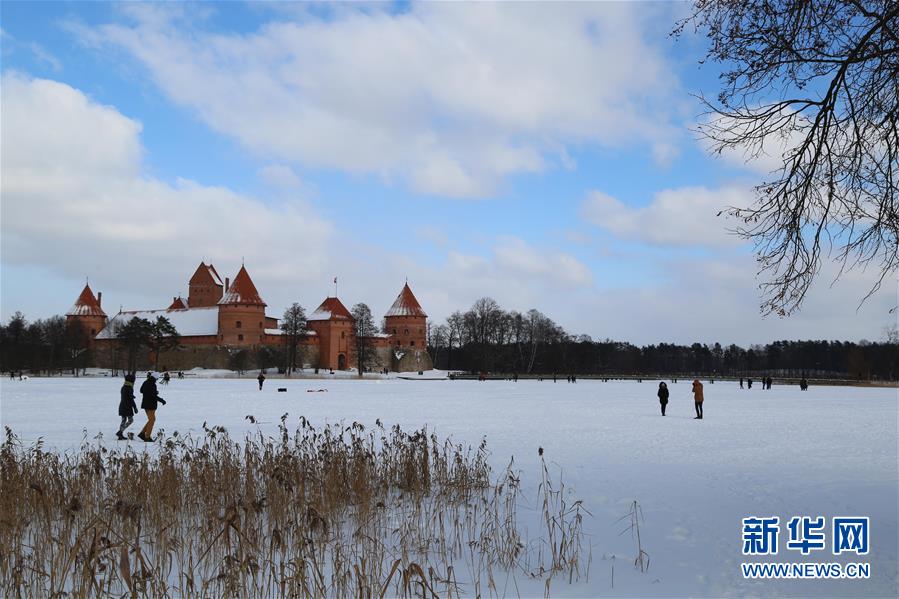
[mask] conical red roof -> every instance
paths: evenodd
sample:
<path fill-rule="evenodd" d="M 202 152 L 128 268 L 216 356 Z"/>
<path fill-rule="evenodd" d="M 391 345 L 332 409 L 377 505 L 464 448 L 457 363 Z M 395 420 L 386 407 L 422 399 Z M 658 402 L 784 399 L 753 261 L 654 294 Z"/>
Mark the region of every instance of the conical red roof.
<path fill-rule="evenodd" d="M 67 314 L 71 316 L 106 316 L 94 294 L 87 283 L 76 301 L 74 305 Z"/>
<path fill-rule="evenodd" d="M 309 321 L 344 320 L 353 320 L 352 315 L 337 297 L 328 297 L 322 303 L 307 319 Z"/>
<path fill-rule="evenodd" d="M 243 265 L 231 284 L 218 304 L 245 304 L 266 306 L 246 270 Z"/>
<path fill-rule="evenodd" d="M 183 300 L 180 296 L 173 299 L 172 304 L 168 308 L 168 310 L 183 310 L 188 308 L 187 304 Z"/>
<path fill-rule="evenodd" d="M 422 308 L 406 282 L 400 293 L 391 307 L 385 315 L 386 317 L 397 316 L 411 316 L 428 317 Z"/>

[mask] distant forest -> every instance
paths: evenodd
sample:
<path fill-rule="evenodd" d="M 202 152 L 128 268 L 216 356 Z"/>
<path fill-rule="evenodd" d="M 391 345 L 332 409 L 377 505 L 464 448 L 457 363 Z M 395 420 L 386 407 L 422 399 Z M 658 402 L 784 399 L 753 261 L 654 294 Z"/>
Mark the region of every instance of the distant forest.
<path fill-rule="evenodd" d="M 765 374 L 772 376 L 896 381 L 899 377 L 899 336 L 893 328 L 882 342 L 810 341 L 781 341 L 744 348 L 734 345 L 692 343 L 688 346 L 662 343 L 640 347 L 629 343 L 610 340 L 595 341 L 586 335 L 572 335 L 536 309 L 523 313 L 502 310 L 495 300 L 482 297 L 466 312 L 455 311 L 442 325 L 428 324 L 428 350 L 436 368 L 473 372 L 574 375 L 645 375 L 758 376 Z M 69 331 L 62 315 L 30 322 L 17 312 L 7 324 L 0 324 L 0 367 L 2 371 L 58 372 L 87 366 L 89 359 L 84 338 L 77 329 Z M 262 366 L 275 367 L 287 362 L 269 348 L 253 362 Z"/>
<path fill-rule="evenodd" d="M 594 341 L 589 336 L 568 334 L 550 318 L 534 309 L 524 313 L 503 310 L 492 298 L 481 298 L 466 312 L 454 312 L 441 326 L 429 326 L 428 339 L 429 349 L 436 368 L 474 372 L 576 375 L 644 375 L 658 374 L 718 376 L 758 376 L 764 374 L 773 376 L 895 381 L 899 375 L 899 337 L 895 328 L 887 332 L 883 342 L 807 341 L 781 341 L 743 348 L 736 345 L 706 344 L 679 345 L 662 343 L 640 347 L 630 343 L 610 340 Z"/>

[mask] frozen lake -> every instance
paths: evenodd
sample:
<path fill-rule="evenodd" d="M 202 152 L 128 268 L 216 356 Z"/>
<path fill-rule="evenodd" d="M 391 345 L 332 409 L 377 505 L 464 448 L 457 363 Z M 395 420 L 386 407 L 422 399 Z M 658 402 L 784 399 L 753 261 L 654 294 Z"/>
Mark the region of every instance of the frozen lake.
<path fill-rule="evenodd" d="M 552 595 L 673 596 L 769 595 L 790 596 L 896 596 L 899 476 L 897 390 L 882 388 L 813 387 L 804 393 L 793 387 L 741 390 L 732 382 L 705 383 L 705 420 L 695 421 L 689 382 L 672 383 L 668 416 L 662 418 L 655 394 L 658 382 L 526 381 L 268 380 L 262 393 L 251 379 L 177 379 L 159 391 L 169 403 L 157 412 L 157 429 L 202 432 L 202 422 L 226 427 L 234 439 L 249 431 L 275 434 L 281 414 L 288 413 L 291 431 L 302 414 L 316 426 L 343 421 L 374 425 L 376 419 L 409 430 L 424 426 L 441 436 L 476 445 L 486 436 L 495 471 L 501 470 L 513 455 L 521 472 L 525 498 L 534 498 L 539 475 L 537 447 L 543 447 L 548 460 L 562 469 L 572 497 L 582 499 L 594 516 L 584 524 L 594 551 L 589 582 L 569 586 L 554 582 Z M 782 528 L 780 554 L 766 561 L 867 562 L 872 566 L 870 580 L 756 581 L 742 579 L 740 562 L 767 560 L 742 556 L 741 519 L 748 516 L 779 516 L 784 525 L 792 516 L 838 516 L 871 516 L 870 555 L 860 557 L 832 556 L 829 547 L 804 559 L 799 552 L 786 550 L 786 526 Z M 105 443 L 117 445 L 119 378 L 35 378 L 25 381 L 0 380 L 0 421 L 28 444 L 42 437 L 46 446 L 65 452 L 102 431 Z M 631 566 L 636 553 L 630 534 L 620 535 L 621 519 L 634 499 L 643 507 L 642 542 L 652 561 L 648 573 L 639 573 Z M 142 412 L 130 430 L 136 433 L 146 420 Z M 152 447 L 134 440 L 131 445 L 153 452 Z M 254 426 L 244 417 L 251 414 L 259 421 Z M 308 393 L 306 389 L 328 389 L 322 393 Z M 614 589 L 610 577 L 614 554 Z"/>

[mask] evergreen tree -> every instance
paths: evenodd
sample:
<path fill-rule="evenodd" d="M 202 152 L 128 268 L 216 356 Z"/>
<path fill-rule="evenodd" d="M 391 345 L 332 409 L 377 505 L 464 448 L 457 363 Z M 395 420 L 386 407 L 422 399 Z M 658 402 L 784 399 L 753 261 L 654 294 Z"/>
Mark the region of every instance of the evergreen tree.
<path fill-rule="evenodd" d="M 282 332 L 287 346 L 287 364 L 286 371 L 288 376 L 297 367 L 296 363 L 299 343 L 306 337 L 307 331 L 307 321 L 304 308 L 298 303 L 293 303 L 290 307 L 285 310 L 280 327 Z"/>
<path fill-rule="evenodd" d="M 366 369 L 375 367 L 378 363 L 373 342 L 373 337 L 377 332 L 370 308 L 365 303 L 359 303 L 354 305 L 351 311 L 354 321 L 355 344 L 358 374 L 361 377 Z"/>

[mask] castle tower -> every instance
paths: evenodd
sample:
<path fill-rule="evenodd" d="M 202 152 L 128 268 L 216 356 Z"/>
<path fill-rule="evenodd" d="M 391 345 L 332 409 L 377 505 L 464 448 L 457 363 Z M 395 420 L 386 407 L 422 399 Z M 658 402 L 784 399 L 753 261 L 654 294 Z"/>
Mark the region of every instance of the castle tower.
<path fill-rule="evenodd" d="M 92 346 L 96 335 L 107 325 L 107 316 L 101 307 L 102 293 L 98 293 L 96 297 L 87 283 L 73 306 L 66 315 L 67 327 L 79 327 L 83 332 L 86 338 L 86 343 L 88 347 Z"/>
<path fill-rule="evenodd" d="M 319 368 L 342 370 L 349 368 L 354 362 L 353 357 L 355 353 L 355 321 L 351 314 L 337 297 L 328 297 L 322 303 L 307 319 L 309 329 L 315 332 L 319 340 Z"/>
<path fill-rule="evenodd" d="M 206 265 L 202 261 L 189 281 L 189 291 L 187 305 L 192 308 L 215 306 L 223 296 L 224 287 L 221 279 L 212 265 Z"/>
<path fill-rule="evenodd" d="M 406 283 L 393 304 L 385 315 L 386 331 L 390 336 L 392 346 L 402 348 L 412 348 L 418 350 L 426 350 L 427 346 L 427 315 L 422 308 L 407 283 Z"/>
<path fill-rule="evenodd" d="M 266 304 L 262 299 L 243 265 L 235 278 L 218 302 L 219 311 L 218 316 L 218 328 L 219 342 L 226 345 L 249 346 L 259 345 L 263 341 L 265 322 L 265 310 Z M 194 309 L 193 299 L 188 300 L 190 307 Z"/>

